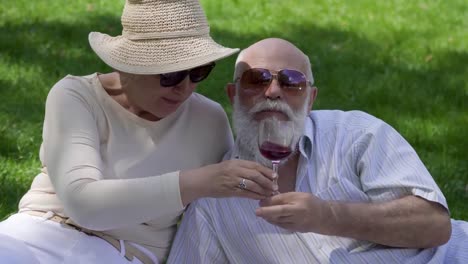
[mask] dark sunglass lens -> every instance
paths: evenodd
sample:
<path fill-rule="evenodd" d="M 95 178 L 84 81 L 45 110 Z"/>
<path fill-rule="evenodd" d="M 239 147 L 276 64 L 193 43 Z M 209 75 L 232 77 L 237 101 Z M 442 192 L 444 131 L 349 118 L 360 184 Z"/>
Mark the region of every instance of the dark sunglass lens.
<path fill-rule="evenodd" d="M 306 76 L 305 78 L 304 74 L 298 71 L 285 69 L 286 70 L 281 70 L 278 74 L 278 80 L 280 84 L 286 88 L 295 88 L 293 89 L 301 88 L 305 88 L 307 83 Z"/>
<path fill-rule="evenodd" d="M 175 72 L 163 74 L 160 75 L 160 82 L 161 86 L 166 87 L 174 86 L 184 80 L 188 73 L 188 71 L 178 71 L 180 72 Z"/>
<path fill-rule="evenodd" d="M 198 67 L 191 70 L 190 71 L 190 79 L 194 84 L 203 80 L 209 75 L 211 71 L 214 67 L 215 65 L 213 64 L 215 63 L 207 65 Z"/>
<path fill-rule="evenodd" d="M 268 85 L 271 83 L 272 77 L 271 73 L 267 70 L 265 69 L 253 68 L 255 69 L 250 69 L 244 72 L 242 76 L 242 81 L 244 85 L 248 88 L 249 87 L 253 88 L 254 87 L 263 87 Z"/>

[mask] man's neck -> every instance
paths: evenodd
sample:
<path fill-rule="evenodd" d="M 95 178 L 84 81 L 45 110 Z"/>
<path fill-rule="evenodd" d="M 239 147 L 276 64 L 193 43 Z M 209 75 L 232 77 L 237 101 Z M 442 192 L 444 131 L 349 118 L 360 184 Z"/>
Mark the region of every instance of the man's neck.
<path fill-rule="evenodd" d="M 279 173 L 278 171 L 279 176 L 278 180 L 279 190 L 280 193 L 290 192 L 295 191 L 296 177 L 297 170 L 299 158 L 299 152 L 297 152 L 292 156 L 284 163 L 279 166 Z"/>

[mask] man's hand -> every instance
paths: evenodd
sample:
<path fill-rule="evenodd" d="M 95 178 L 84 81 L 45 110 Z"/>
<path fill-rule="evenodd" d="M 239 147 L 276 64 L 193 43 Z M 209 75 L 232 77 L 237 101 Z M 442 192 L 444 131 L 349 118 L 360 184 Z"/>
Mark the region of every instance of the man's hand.
<path fill-rule="evenodd" d="M 326 221 L 325 217 L 327 208 L 326 206 L 326 202 L 315 196 L 309 193 L 293 192 L 279 194 L 262 200 L 261 199 L 260 204 L 261 207 L 256 210 L 256 215 L 263 218 L 270 223 L 291 231 L 308 232 L 312 232 L 324 234 L 326 233 L 326 229 L 324 225 Z"/>

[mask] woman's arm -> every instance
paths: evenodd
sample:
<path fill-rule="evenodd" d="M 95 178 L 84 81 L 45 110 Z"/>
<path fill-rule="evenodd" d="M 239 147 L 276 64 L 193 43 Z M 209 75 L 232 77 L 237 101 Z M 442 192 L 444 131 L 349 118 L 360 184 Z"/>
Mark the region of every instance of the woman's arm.
<path fill-rule="evenodd" d="M 178 172 L 169 173 L 152 177 L 133 179 L 104 179 L 104 167 L 100 151 L 100 141 L 97 123 L 96 110 L 92 107 L 100 107 L 89 103 L 94 98 L 86 98 L 87 94 L 81 90 L 80 83 L 74 80 L 64 79 L 50 91 L 46 104 L 46 113 L 44 129 L 44 157 L 50 179 L 59 198 L 62 202 L 66 213 L 78 224 L 86 228 L 97 230 L 108 230 L 145 222 L 167 214 L 178 214 L 183 208 L 180 198 Z"/>

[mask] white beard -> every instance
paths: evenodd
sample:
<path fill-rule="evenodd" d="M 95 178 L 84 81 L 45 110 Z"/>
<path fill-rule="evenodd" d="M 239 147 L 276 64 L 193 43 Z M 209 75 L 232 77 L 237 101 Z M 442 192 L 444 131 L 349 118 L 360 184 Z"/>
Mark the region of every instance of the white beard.
<path fill-rule="evenodd" d="M 233 120 L 233 125 L 236 136 L 236 145 L 241 159 L 255 161 L 266 167 L 272 167 L 271 161 L 267 159 L 260 153 L 258 145 L 258 138 L 259 122 L 254 119 L 254 114 L 260 111 L 271 109 L 272 110 L 278 110 L 284 113 L 294 124 L 294 133 L 292 142 L 292 146 L 296 146 L 304 132 L 305 120 L 308 113 L 308 108 L 310 97 L 308 97 L 301 110 L 293 111 L 285 102 L 279 101 L 274 101 L 268 99 L 258 103 L 248 111 L 241 105 L 237 95 L 234 99 Z M 293 157 L 297 148 L 293 147 L 293 153 L 288 157 Z M 288 161 L 286 159 L 281 162 Z"/>

